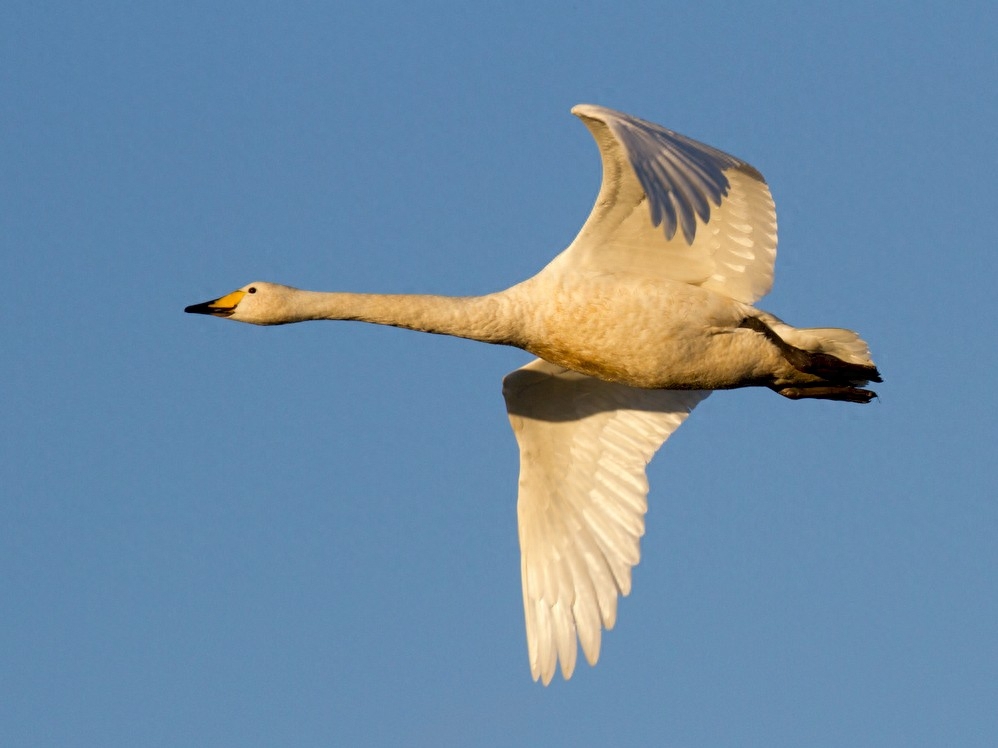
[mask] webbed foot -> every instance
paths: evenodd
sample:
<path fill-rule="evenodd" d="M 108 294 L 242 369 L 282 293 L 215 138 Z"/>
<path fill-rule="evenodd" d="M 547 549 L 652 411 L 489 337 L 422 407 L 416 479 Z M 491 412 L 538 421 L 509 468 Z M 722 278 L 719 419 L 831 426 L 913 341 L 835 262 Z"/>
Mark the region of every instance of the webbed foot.
<path fill-rule="evenodd" d="M 856 392 L 866 392 L 847 385 L 845 383 L 881 382 L 882 378 L 876 367 L 872 365 L 850 363 L 827 353 L 807 351 L 787 343 L 776 332 L 760 319 L 753 317 L 747 317 L 741 322 L 740 327 L 750 329 L 761 334 L 780 350 L 785 359 L 797 370 L 820 378 L 825 381 L 816 384 L 833 386 L 822 388 L 829 390 L 852 390 Z M 870 398 L 864 399 L 854 399 L 850 396 L 819 395 L 815 394 L 801 395 L 796 397 L 822 397 L 826 399 L 837 399 L 855 402 L 868 402 L 875 394 L 871 393 Z M 797 387 L 786 389 L 796 391 Z"/>
<path fill-rule="evenodd" d="M 774 391 L 783 396 L 795 400 L 813 398 L 865 404 L 876 398 L 876 392 L 850 386 L 830 385 L 819 383 L 812 386 L 780 387 L 773 387 Z"/>

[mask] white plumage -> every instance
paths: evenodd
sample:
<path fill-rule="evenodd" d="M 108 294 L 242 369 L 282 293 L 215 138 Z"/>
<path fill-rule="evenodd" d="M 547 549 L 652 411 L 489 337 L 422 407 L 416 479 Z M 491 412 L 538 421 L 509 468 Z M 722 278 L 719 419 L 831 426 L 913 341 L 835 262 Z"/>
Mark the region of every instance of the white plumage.
<path fill-rule="evenodd" d="M 643 390 L 578 374 L 538 359 L 505 377 L 504 390 L 510 421 L 519 444 L 521 467 L 517 508 L 523 594 L 531 672 L 549 682 L 558 658 L 565 678 L 574 670 L 577 636 L 588 661 L 595 665 L 600 651 L 601 629 L 614 627 L 618 595 L 631 592 L 631 568 L 638 563 L 648 487 L 644 469 L 658 448 L 708 393 L 704 391 Z"/>
<path fill-rule="evenodd" d="M 578 642 L 591 665 L 599 658 L 602 630 L 615 624 L 618 596 L 630 593 L 632 567 L 638 563 L 648 487 L 644 469 L 658 448 L 711 390 L 764 385 L 787 397 L 868 402 L 874 395 L 860 386 L 880 379 L 865 343 L 853 332 L 836 328 L 797 329 L 750 305 L 771 288 L 776 250 L 776 214 L 768 187 L 755 168 L 725 153 L 648 122 L 601 107 L 585 105 L 573 109 L 591 131 L 601 152 L 604 179 L 591 215 L 572 244 L 537 275 L 505 291 L 478 297 L 321 293 L 265 282 L 253 283 L 218 299 L 185 309 L 262 325 L 322 319 L 352 319 L 520 347 L 540 357 L 505 378 L 503 390 L 521 458 L 518 516 L 523 594 L 530 666 L 533 677 L 549 683 L 559 662 L 565 679 L 574 671 Z"/>

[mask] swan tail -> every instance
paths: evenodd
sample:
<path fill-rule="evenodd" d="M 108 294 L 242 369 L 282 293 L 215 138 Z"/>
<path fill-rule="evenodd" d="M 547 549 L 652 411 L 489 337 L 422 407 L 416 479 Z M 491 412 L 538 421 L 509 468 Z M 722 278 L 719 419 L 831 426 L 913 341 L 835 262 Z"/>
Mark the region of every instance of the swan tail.
<path fill-rule="evenodd" d="M 785 330 L 777 329 L 773 330 L 789 343 L 810 352 L 832 355 L 848 363 L 863 366 L 874 367 L 868 345 L 856 332 L 841 328 L 793 328 L 784 324 Z"/>
<path fill-rule="evenodd" d="M 828 354 L 850 364 L 875 368 L 868 344 L 854 331 L 841 328 L 798 328 L 787 324 L 773 315 L 756 310 L 755 316 L 763 322 L 781 339 L 787 343 L 808 352 Z M 878 378 L 870 381 L 880 381 Z"/>

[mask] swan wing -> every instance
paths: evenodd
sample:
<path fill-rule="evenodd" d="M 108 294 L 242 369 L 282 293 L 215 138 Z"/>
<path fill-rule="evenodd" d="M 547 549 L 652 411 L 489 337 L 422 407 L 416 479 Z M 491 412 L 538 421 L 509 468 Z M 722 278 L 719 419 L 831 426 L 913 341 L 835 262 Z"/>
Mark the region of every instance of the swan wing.
<path fill-rule="evenodd" d="M 578 640 L 589 663 L 595 664 L 599 655 L 602 628 L 614 627 L 618 594 L 627 596 L 631 586 L 631 569 L 639 561 L 639 539 L 643 535 L 647 492 L 646 465 L 667 437 L 684 421 L 693 407 L 710 393 L 706 391 L 644 390 L 595 379 L 538 359 L 506 376 L 503 389 L 511 424 L 519 445 L 521 465 L 517 506 L 523 595 L 530 666 L 533 677 L 549 684 L 559 659 L 563 676 L 569 679 L 575 667 Z"/>
<path fill-rule="evenodd" d="M 579 105 L 572 109 L 593 134 L 601 154 L 603 173 L 601 188 L 593 210 L 574 242 L 555 260 L 571 271 L 632 272 L 666 278 L 704 287 L 749 304 L 767 293 L 772 285 L 777 239 L 775 207 L 768 187 L 761 174 L 750 165 L 726 153 L 649 122 L 595 105 Z"/>

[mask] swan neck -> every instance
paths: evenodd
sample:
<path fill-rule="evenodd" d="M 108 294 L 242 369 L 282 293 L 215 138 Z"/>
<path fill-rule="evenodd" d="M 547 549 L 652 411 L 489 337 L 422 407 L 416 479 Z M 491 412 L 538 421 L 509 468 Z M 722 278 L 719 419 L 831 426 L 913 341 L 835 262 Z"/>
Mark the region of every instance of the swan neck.
<path fill-rule="evenodd" d="M 503 293 L 471 297 L 454 297 L 429 295 L 339 293 L 300 291 L 296 301 L 301 320 L 352 320 L 477 340 L 485 342 L 515 344 L 518 337 L 509 309 L 509 304 Z"/>

